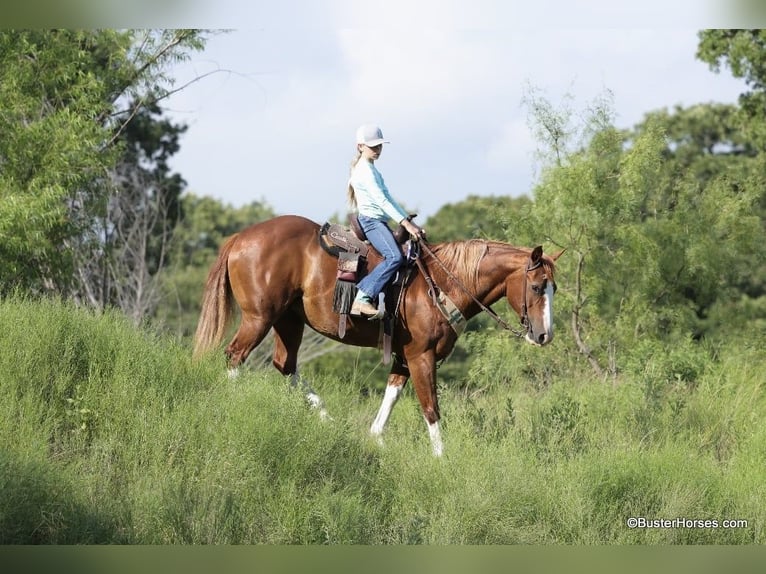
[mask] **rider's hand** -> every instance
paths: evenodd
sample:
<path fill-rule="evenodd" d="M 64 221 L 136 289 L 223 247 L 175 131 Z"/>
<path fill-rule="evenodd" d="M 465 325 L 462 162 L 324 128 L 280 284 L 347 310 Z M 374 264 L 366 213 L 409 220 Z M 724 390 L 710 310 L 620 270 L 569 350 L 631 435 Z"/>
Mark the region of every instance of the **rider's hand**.
<path fill-rule="evenodd" d="M 420 227 L 412 222 L 411 220 L 405 219 L 401 223 L 404 228 L 408 231 L 413 238 L 418 239 L 425 238 L 425 231 Z"/>

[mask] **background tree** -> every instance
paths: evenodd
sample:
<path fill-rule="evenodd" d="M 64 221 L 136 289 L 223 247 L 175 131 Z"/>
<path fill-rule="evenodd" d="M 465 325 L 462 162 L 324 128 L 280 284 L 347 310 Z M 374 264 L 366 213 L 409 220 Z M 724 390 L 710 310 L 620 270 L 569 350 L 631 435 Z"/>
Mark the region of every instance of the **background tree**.
<path fill-rule="evenodd" d="M 168 174 L 166 159 L 177 147 L 176 138 L 181 129 L 159 121 L 156 103 L 172 91 L 166 68 L 204 46 L 204 33 L 192 30 L 8 31 L 0 32 L 0 127 L 5 135 L 0 147 L 0 278 L 3 290 L 17 288 L 36 293 L 54 293 L 99 306 L 121 304 L 137 319 L 152 307 L 146 278 L 162 266 L 157 264 L 168 229 L 172 229 L 173 195 L 177 197 L 183 180 Z M 142 239 L 135 231 L 143 225 L 149 230 Z M 141 189 L 144 195 L 137 201 Z"/>
<path fill-rule="evenodd" d="M 696 57 L 709 65 L 716 74 L 724 67 L 728 68 L 734 77 L 744 79 L 747 89 L 739 96 L 739 106 L 730 119 L 747 145 L 749 161 L 740 169 L 747 172 L 747 177 L 752 188 L 759 190 L 756 208 L 761 220 L 761 234 L 766 228 L 766 154 L 766 30 L 704 30 L 698 33 L 699 41 Z M 730 332 L 728 317 L 745 315 L 762 326 L 766 321 L 766 253 L 762 251 L 750 260 L 746 268 L 738 273 L 738 287 L 728 302 L 723 299 L 711 306 L 708 318 L 708 327 Z"/>
<path fill-rule="evenodd" d="M 102 308 L 108 305 L 116 305 L 138 323 L 146 316 L 153 313 L 160 298 L 158 280 L 161 271 L 165 265 L 172 232 L 181 215 L 180 195 L 186 184 L 179 174 L 171 174 L 166 160 L 179 149 L 179 138 L 186 128 L 162 119 L 160 110 L 155 102 L 138 111 L 124 130 L 122 136 L 122 152 L 116 166 L 110 170 L 109 189 L 106 199 L 103 218 L 97 218 L 83 239 L 91 242 L 105 256 L 93 258 L 91 249 L 75 250 L 80 257 L 76 264 L 76 297 L 82 298 L 93 307 Z"/>
<path fill-rule="evenodd" d="M 115 148 L 103 146 L 112 134 L 106 121 L 111 111 L 110 95 L 117 82 L 113 72 L 105 70 L 103 53 L 114 54 L 112 61 L 117 69 L 124 65 L 130 39 L 124 34 L 115 32 L 35 31 L 4 31 L 0 34 L 0 159 L 0 290 L 19 287 L 35 292 L 65 292 L 73 273 L 72 253 L 63 243 L 79 236 L 90 224 L 97 180 L 104 180 L 117 155 Z"/>
<path fill-rule="evenodd" d="M 665 136 L 674 123 L 660 114 L 650 118 L 635 132 L 620 131 L 610 125 L 611 111 L 592 105 L 581 126 L 573 125 L 569 115 L 560 112 L 532 120 L 541 126 L 586 143 L 581 147 L 562 145 L 563 140 L 552 136 L 544 140 L 558 148 L 547 155 L 530 210 L 511 228 L 525 230 L 528 238 L 545 229 L 549 243 L 568 249 L 559 263 L 562 287 L 557 298 L 557 310 L 569 308 L 569 343 L 600 374 L 615 377 L 621 370 L 642 368 L 651 356 L 673 347 L 693 349 L 693 340 L 701 336 L 706 313 L 716 301 L 729 298 L 742 272 L 761 251 L 763 232 L 753 207 L 761 188 L 748 171 L 739 169 L 737 153 L 730 153 L 732 168 L 687 169 L 689 165 L 712 165 L 706 155 L 713 145 L 702 146 L 696 155 L 675 145 Z M 533 106 L 534 113 L 548 114 L 551 104 Z M 696 132 L 685 128 L 685 141 Z M 674 118 L 676 129 L 684 118 Z M 699 134 L 705 124 L 695 124 Z"/>
<path fill-rule="evenodd" d="M 429 240 L 433 242 L 451 241 L 478 238 L 501 240 L 505 238 L 505 226 L 508 220 L 508 215 L 518 212 L 529 205 L 532 201 L 526 196 L 517 197 L 503 196 L 478 196 L 472 195 L 458 202 L 442 206 L 435 214 L 428 218 L 425 224 Z"/>
<path fill-rule="evenodd" d="M 743 131 L 747 139 L 761 151 L 766 147 L 766 30 L 757 29 L 747 30 L 725 29 L 701 30 L 698 35 L 699 41 L 696 55 L 698 59 L 708 64 L 715 73 L 719 72 L 722 66 L 726 66 L 735 78 L 742 78 L 750 89 L 739 96 L 739 104 Z"/>

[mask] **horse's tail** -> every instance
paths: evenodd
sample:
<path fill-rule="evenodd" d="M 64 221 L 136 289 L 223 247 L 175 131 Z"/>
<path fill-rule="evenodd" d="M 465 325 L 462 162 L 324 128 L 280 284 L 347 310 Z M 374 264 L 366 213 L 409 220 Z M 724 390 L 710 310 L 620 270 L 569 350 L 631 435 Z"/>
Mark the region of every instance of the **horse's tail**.
<path fill-rule="evenodd" d="M 198 356 L 219 345 L 223 338 L 224 332 L 232 314 L 233 296 L 229 280 L 227 265 L 230 252 L 237 235 L 231 237 L 221 246 L 218 257 L 209 272 L 203 295 L 201 311 L 194 339 L 194 357 Z"/>

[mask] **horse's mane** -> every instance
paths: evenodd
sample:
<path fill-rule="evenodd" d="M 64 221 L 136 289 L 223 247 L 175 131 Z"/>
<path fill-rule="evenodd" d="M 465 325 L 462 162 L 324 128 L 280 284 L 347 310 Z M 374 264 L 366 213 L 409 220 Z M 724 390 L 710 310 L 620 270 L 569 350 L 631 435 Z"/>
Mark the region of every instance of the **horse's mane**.
<path fill-rule="evenodd" d="M 478 272 L 481 261 L 491 249 L 523 258 L 528 258 L 531 252 L 529 248 L 516 247 L 504 242 L 479 239 L 466 240 L 435 244 L 431 246 L 432 251 L 445 267 L 453 273 L 471 289 L 476 290 L 478 286 Z M 543 256 L 543 264 L 552 279 L 555 271 L 555 263 L 548 256 Z"/>
<path fill-rule="evenodd" d="M 464 282 L 469 289 L 476 290 L 478 286 L 478 272 L 481 261 L 492 247 L 504 250 L 515 250 L 522 254 L 522 250 L 501 242 L 478 239 L 457 241 L 438 244 L 433 246 L 433 251 L 436 256 L 444 265 L 448 269 Z"/>

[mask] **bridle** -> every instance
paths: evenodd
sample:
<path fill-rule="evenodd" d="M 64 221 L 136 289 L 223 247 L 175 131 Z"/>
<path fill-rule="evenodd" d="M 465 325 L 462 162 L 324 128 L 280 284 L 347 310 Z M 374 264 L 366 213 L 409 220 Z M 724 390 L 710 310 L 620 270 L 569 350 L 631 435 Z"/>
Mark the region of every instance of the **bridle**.
<path fill-rule="evenodd" d="M 542 258 L 538 259 L 536 263 L 533 264 L 531 256 L 528 258 L 525 271 L 522 280 L 522 288 L 523 298 L 521 310 L 521 324 L 526 328 L 528 333 L 531 329 L 529 322 L 527 302 L 527 277 L 529 272 L 542 266 Z"/>
<path fill-rule="evenodd" d="M 449 278 L 485 312 L 500 326 L 517 337 L 525 337 L 530 330 L 527 300 L 527 274 L 532 271 L 542 266 L 542 258 L 533 264 L 531 254 L 527 261 L 522 281 L 522 287 L 523 299 L 522 303 L 520 321 L 526 331 L 520 331 L 512 327 L 489 307 L 480 302 L 460 280 L 441 261 L 426 244 L 424 241 L 419 241 L 420 247 L 432 258 L 436 261 Z M 428 291 L 437 307 L 438 288 L 425 267 L 420 256 L 416 256 L 415 260 L 418 267 L 429 287 Z"/>

